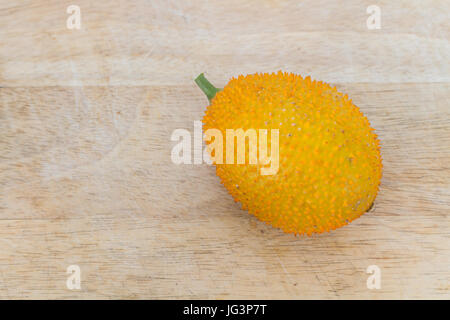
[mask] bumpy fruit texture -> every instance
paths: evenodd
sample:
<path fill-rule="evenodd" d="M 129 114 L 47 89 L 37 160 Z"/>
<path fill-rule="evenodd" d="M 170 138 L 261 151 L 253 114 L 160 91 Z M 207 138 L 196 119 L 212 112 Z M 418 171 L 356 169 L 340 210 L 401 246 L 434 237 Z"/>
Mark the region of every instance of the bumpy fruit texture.
<path fill-rule="evenodd" d="M 379 142 L 367 119 L 345 94 L 338 92 L 336 88 L 320 81 L 313 81 L 308 77 L 304 78 L 299 75 L 278 72 L 277 74 L 255 74 L 233 78 L 212 100 L 203 119 L 204 131 L 211 128 L 220 129 L 225 140 L 225 129 L 279 129 L 279 169 L 276 175 L 260 175 L 259 165 L 248 165 L 248 145 L 246 149 L 246 164 L 216 164 L 216 173 L 235 200 L 241 203 L 242 207 L 261 220 L 288 233 L 303 234 L 322 233 L 342 226 L 357 218 L 370 208 L 377 194 L 382 172 L 382 167 Z M 226 157 L 225 142 L 222 154 Z"/>

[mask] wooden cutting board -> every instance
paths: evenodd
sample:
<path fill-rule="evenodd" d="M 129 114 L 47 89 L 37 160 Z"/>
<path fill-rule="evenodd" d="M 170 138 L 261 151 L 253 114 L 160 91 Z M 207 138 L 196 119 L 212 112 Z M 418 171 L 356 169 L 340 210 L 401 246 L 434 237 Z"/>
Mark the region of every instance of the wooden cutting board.
<path fill-rule="evenodd" d="M 241 1 L 120 1 L 114 2 L 75 0 L 81 11 L 81 29 L 67 29 L 67 2 L 55 1 L 20 1 L 0 0 L 0 298 L 276 298 L 370 298 L 450 298 L 450 24 L 450 2 L 425 0 L 377 1 L 381 14 L 380 29 L 367 29 L 368 1 Z M 264 224 L 240 209 L 216 178 L 213 167 L 206 165 L 176 165 L 171 162 L 171 133 L 179 127 L 193 132 L 193 122 L 201 119 L 208 101 L 192 81 L 202 71 L 218 86 L 224 86 L 233 75 L 280 70 L 294 72 L 328 82 L 348 94 L 370 120 L 381 140 L 385 171 L 374 209 L 349 225 L 333 232 L 308 238 L 291 236 Z M 81 290 L 70 290 L 66 285 L 69 265 L 81 267 Z M 371 264 L 380 267 L 381 289 L 367 289 L 367 269 Z"/>

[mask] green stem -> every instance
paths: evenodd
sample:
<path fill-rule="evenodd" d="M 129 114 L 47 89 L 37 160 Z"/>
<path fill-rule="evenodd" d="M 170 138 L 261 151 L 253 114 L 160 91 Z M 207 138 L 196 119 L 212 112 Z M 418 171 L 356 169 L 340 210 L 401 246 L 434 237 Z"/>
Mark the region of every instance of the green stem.
<path fill-rule="evenodd" d="M 205 94 L 208 98 L 210 102 L 221 89 L 214 87 L 205 77 L 203 73 L 202 73 L 194 80 L 195 82 Z"/>

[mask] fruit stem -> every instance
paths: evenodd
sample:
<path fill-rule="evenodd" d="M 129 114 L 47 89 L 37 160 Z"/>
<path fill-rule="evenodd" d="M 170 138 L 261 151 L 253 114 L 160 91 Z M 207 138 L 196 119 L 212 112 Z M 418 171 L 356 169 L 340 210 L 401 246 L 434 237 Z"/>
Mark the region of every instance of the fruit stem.
<path fill-rule="evenodd" d="M 205 77 L 203 73 L 202 73 L 194 80 L 195 82 L 205 94 L 208 98 L 210 102 L 221 89 L 214 87 Z"/>

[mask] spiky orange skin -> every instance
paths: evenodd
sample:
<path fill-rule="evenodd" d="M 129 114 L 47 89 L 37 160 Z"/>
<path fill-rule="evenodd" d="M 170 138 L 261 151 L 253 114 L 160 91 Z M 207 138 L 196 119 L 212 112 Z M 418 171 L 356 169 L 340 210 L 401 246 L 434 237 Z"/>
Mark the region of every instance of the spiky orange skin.
<path fill-rule="evenodd" d="M 279 169 L 277 175 L 260 175 L 259 165 L 243 164 L 216 164 L 216 173 L 235 200 L 241 203 L 242 207 L 261 220 L 288 233 L 305 234 L 320 233 L 338 228 L 359 217 L 370 208 L 377 194 L 382 172 L 382 167 L 379 142 L 367 119 L 348 97 L 324 82 L 313 81 L 308 77 L 304 78 L 299 75 L 278 72 L 274 74 L 254 74 L 231 79 L 224 89 L 214 97 L 203 119 L 204 131 L 211 128 L 220 129 L 225 139 L 225 129 L 279 129 Z M 223 152 L 225 158 L 226 153 L 225 146 Z"/>

